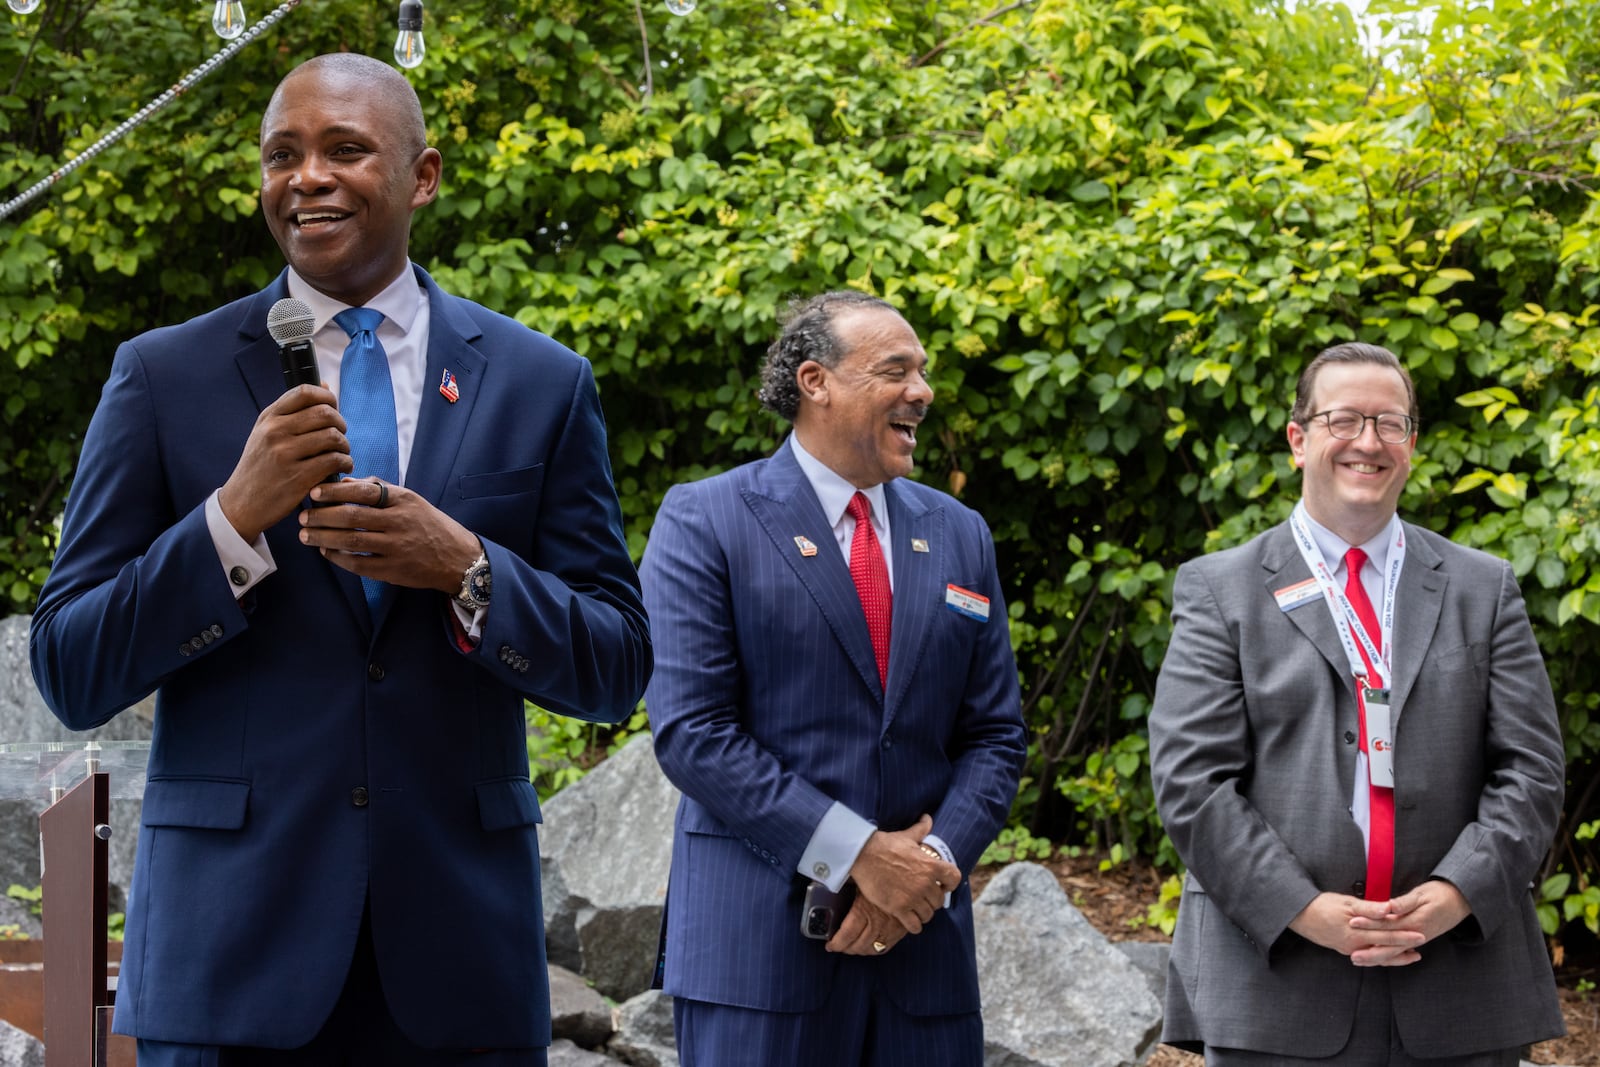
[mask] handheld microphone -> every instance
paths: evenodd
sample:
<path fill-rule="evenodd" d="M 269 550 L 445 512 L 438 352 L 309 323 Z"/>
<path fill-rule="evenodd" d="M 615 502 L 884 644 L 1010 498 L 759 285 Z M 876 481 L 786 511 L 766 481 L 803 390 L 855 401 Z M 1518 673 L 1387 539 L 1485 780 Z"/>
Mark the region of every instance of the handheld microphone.
<path fill-rule="evenodd" d="M 294 298 L 285 298 L 277 301 L 269 310 L 267 317 L 268 332 L 280 347 L 280 360 L 286 391 L 303 384 L 316 386 L 322 384 L 311 339 L 315 325 L 315 315 L 308 303 Z M 333 474 L 324 479 L 325 484 L 340 481 L 339 474 Z"/>
<path fill-rule="evenodd" d="M 270 309 L 267 316 L 267 330 L 280 347 L 280 360 L 286 390 L 301 384 L 321 385 L 311 338 L 315 325 L 315 316 L 310 306 L 300 299 L 285 298 L 277 301 Z"/>

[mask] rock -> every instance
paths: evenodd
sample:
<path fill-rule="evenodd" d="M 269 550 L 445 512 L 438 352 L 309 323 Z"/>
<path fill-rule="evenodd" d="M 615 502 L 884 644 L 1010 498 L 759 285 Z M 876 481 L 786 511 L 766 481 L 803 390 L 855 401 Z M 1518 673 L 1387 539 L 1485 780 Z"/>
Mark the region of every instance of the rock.
<path fill-rule="evenodd" d="M 28 657 L 29 616 L 10 616 L 0 621 L 0 743 L 63 742 L 75 748 L 89 741 L 150 740 L 155 699 L 151 696 L 96 730 L 75 733 L 67 729 L 48 709 L 33 682 Z M 22 789 L 25 775 L 7 774 L 0 765 L 0 892 L 12 883 L 32 887 L 40 884 L 38 832 L 38 816 L 48 804 L 48 781 L 27 789 L 33 797 L 20 800 L 6 795 Z M 131 799 L 112 799 L 110 808 L 109 877 L 110 911 L 122 910 L 132 872 L 137 840 L 143 779 L 141 770 L 137 776 L 112 772 L 113 797 L 131 793 Z M 14 763 L 16 756 L 0 755 L 0 764 Z M 142 769 L 142 755 L 136 759 Z"/>
<path fill-rule="evenodd" d="M 1128 957 L 1146 977 L 1150 989 L 1159 1004 L 1163 1002 L 1168 964 L 1171 954 L 1170 943 L 1123 941 L 1112 943 L 1114 947 Z"/>
<path fill-rule="evenodd" d="M 647 990 L 624 1003 L 619 1010 L 617 1032 L 608 1044 L 608 1049 L 613 1056 L 635 1067 L 678 1067 L 672 1016 L 672 998 L 657 990 Z"/>
<path fill-rule="evenodd" d="M 582 1048 L 568 1040 L 557 1038 L 550 1046 L 547 1059 L 548 1067 L 616 1067 L 618 1061 L 599 1053 Z"/>
<path fill-rule="evenodd" d="M 612 1035 L 614 1027 L 612 1010 L 601 996 L 578 975 L 557 965 L 550 965 L 549 970 L 550 997 L 553 1033 L 556 1038 L 564 1038 L 584 1048 L 591 1049 L 603 1045 Z"/>
<path fill-rule="evenodd" d="M 44 1044 L 28 1033 L 0 1019 L 0 1067 L 45 1067 Z"/>
<path fill-rule="evenodd" d="M 680 796 L 657 766 L 649 736 L 641 734 L 574 784 L 559 792 L 544 807 L 541 837 L 543 900 L 549 959 L 584 976 L 604 995 L 620 1002 L 649 988 L 652 980 L 670 864 L 673 818 Z"/>
<path fill-rule="evenodd" d="M 1145 977 L 1128 957 L 1116 949 L 1074 908 L 1050 871 L 1034 863 L 1015 863 L 994 876 L 973 908 L 986 1044 L 985 1067 L 1135 1067 L 1145 1059 L 1158 1041 L 1163 1012 Z"/>

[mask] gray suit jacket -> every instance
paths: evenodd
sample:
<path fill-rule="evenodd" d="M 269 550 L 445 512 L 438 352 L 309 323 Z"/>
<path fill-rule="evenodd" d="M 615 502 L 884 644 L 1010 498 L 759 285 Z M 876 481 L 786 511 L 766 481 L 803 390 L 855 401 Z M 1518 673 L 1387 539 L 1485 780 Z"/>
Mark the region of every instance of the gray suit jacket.
<path fill-rule="evenodd" d="M 1189 872 L 1181 902 L 1167 989 L 1164 1040 L 1188 1048 L 1210 1045 L 1309 1057 L 1332 1055 L 1348 1040 L 1362 972 L 1346 958 L 1288 931 L 1288 924 L 1322 890 L 1360 895 L 1365 863 L 1361 833 L 1349 813 L 1356 758 L 1357 712 L 1349 664 L 1322 599 L 1281 611 L 1273 592 L 1311 577 L 1285 524 L 1241 546 L 1181 566 L 1174 587 L 1173 630 L 1150 721 L 1151 757 L 1160 815 Z M 1551 688 L 1514 576 L 1506 563 L 1406 523 L 1407 557 L 1398 587 L 1392 701 L 1395 715 L 1396 897 L 1430 878 L 1446 879 L 1464 894 L 1473 912 L 1459 927 L 1423 947 L 1419 963 L 1389 971 L 1397 1027 L 1410 1055 L 1439 1057 L 1518 1046 L 1563 1032 L 1550 965 L 1528 887 L 1551 841 L 1563 800 L 1564 758 Z"/>

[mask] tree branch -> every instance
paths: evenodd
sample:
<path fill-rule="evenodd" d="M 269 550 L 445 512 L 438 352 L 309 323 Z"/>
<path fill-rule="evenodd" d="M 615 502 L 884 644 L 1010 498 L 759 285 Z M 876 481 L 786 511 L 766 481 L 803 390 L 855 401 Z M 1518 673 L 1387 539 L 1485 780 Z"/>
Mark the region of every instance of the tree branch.
<path fill-rule="evenodd" d="M 913 69 L 924 65 L 938 56 L 959 38 L 978 25 L 985 24 L 1013 10 L 1024 7 L 1033 2 L 1033 0 L 1013 0 L 1015 1 L 998 8 L 970 22 L 924 55 L 907 65 Z"/>

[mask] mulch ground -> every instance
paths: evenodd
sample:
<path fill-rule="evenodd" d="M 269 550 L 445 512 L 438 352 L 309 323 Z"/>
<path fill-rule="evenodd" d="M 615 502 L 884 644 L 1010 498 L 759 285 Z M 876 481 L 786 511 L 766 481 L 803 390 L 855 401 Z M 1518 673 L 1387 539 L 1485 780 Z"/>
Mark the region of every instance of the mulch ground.
<path fill-rule="evenodd" d="M 1109 940 L 1165 941 L 1170 939 L 1145 921 L 1149 905 L 1158 901 L 1163 878 L 1146 864 L 1131 860 L 1101 872 L 1099 856 L 1080 855 L 1076 857 L 1060 856 L 1042 864 L 1051 869 L 1076 908 Z M 1530 1058 L 1534 1064 L 1558 1064 L 1573 1067 L 1600 1067 L 1600 987 L 1583 992 L 1586 983 L 1600 983 L 1600 958 L 1583 965 L 1571 964 L 1557 969 L 1557 980 L 1568 1036 L 1534 1045 Z M 1202 1067 L 1202 1058 L 1161 1045 L 1147 1062 L 1148 1067 Z M 973 891 L 978 894 L 996 869 L 981 868 L 972 874 Z"/>

